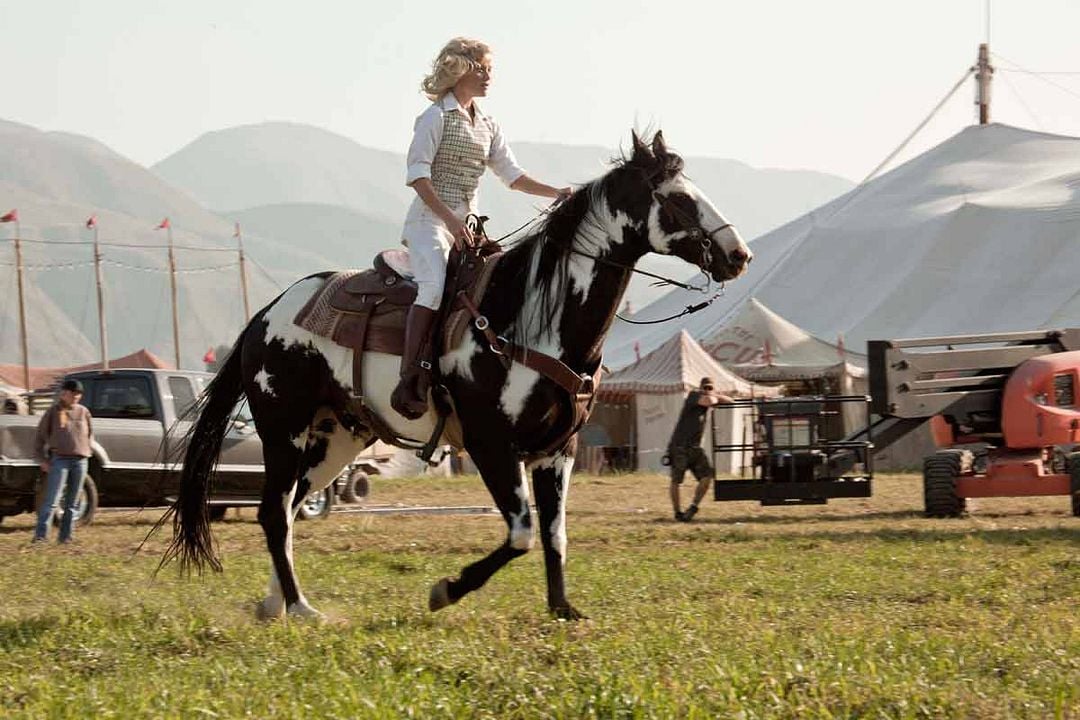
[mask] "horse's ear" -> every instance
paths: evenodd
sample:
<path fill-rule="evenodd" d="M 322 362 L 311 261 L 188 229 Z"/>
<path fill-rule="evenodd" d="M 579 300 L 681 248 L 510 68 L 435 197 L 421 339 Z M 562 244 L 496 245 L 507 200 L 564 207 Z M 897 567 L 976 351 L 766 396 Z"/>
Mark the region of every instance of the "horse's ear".
<path fill-rule="evenodd" d="M 661 158 L 667 155 L 667 148 L 663 136 L 662 131 L 658 130 L 655 134 L 652 141 L 652 152 L 657 158 Z"/>
<path fill-rule="evenodd" d="M 632 149 L 631 162 L 646 163 L 654 158 L 648 147 L 640 138 L 636 131 L 632 130 Z"/>

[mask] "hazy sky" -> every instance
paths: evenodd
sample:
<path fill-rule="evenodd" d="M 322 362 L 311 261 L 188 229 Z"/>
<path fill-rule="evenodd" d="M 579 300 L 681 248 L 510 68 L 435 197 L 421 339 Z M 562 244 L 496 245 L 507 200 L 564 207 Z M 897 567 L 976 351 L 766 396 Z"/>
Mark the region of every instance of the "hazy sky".
<path fill-rule="evenodd" d="M 271 120 L 290 120 L 325 127 L 370 146 L 405 151 L 414 118 L 426 105 L 417 84 L 438 48 L 451 36 L 465 34 L 485 39 L 495 50 L 496 76 L 486 108 L 499 119 L 510 139 L 616 146 L 634 125 L 662 127 L 671 144 L 687 154 L 739 159 L 757 167 L 813 168 L 860 180 L 918 124 L 972 63 L 985 31 L 985 0 L 696 0 L 475 0 L 466 3 L 262 0 L 0 0 L 0 118 L 93 136 L 141 164 L 151 165 L 209 130 Z M 1075 0 L 996 0 L 992 5 L 991 47 L 1001 71 L 1015 63 L 1026 70 L 1080 73 L 1080 3 Z M 994 120 L 1080 136 L 1080 74 L 1039 78 L 1017 72 L 997 72 L 994 89 Z M 970 82 L 926 131 L 912 152 L 924 149 L 974 121 Z"/>

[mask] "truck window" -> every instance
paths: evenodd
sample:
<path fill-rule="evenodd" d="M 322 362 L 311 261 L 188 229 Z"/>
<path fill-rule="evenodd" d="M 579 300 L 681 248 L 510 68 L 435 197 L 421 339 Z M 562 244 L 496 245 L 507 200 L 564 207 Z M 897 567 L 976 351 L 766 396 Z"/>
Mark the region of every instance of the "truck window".
<path fill-rule="evenodd" d="M 112 377 L 96 379 L 88 406 L 93 416 L 99 418 L 154 418 L 155 416 L 150 385 L 148 379 L 141 377 Z"/>
<path fill-rule="evenodd" d="M 187 377 L 179 376 L 170 376 L 168 379 L 168 386 L 173 397 L 175 413 L 178 418 L 183 418 L 196 402 L 196 397 L 190 381 Z"/>

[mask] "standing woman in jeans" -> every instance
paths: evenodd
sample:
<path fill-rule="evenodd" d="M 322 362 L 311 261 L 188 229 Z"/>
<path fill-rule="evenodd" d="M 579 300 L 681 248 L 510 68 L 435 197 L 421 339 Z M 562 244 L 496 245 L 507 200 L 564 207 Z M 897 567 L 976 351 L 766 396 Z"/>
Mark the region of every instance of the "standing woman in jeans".
<path fill-rule="evenodd" d="M 393 408 L 411 420 L 425 414 L 431 365 L 424 353 L 433 320 L 441 302 L 450 248 L 471 245 L 476 240 L 465 223 L 466 215 L 477 212 L 476 193 L 480 177 L 488 166 L 511 189 L 561 200 L 571 193 L 571 187 L 555 188 L 532 179 L 518 165 L 497 123 L 482 111 L 474 99 L 486 96 L 493 74 L 491 49 L 480 41 L 458 37 L 448 42 L 435 58 L 431 72 L 420 85 L 433 104 L 415 120 L 413 138 L 408 151 L 406 184 L 418 194 L 409 209 L 402 236 L 408 247 L 418 295 L 408 315 L 400 381 L 391 398 Z"/>
<path fill-rule="evenodd" d="M 43 472 L 47 473 L 46 487 L 38 514 L 33 542 L 44 542 L 62 487 L 66 487 L 63 497 L 63 514 L 58 540 L 61 544 L 72 540 L 75 506 L 81 490 L 91 452 L 92 429 L 90 411 L 79 403 L 84 392 L 81 381 L 70 379 L 63 383 L 57 402 L 44 414 L 38 426 L 35 442 L 35 455 Z"/>

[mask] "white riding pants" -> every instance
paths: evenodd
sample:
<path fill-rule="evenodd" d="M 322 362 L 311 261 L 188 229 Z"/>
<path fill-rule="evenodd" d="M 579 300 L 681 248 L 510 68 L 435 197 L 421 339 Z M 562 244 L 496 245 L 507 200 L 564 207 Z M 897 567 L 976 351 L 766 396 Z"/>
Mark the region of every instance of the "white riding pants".
<path fill-rule="evenodd" d="M 444 289 L 448 256 L 453 243 L 453 237 L 442 220 L 417 196 L 410 208 L 403 229 L 403 242 L 408 248 L 414 279 L 418 286 L 416 303 L 436 311 L 440 306 Z M 467 207 L 453 208 L 456 215 L 463 217 L 471 210 Z"/>

